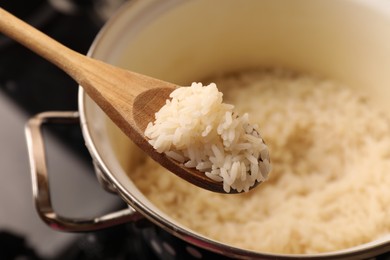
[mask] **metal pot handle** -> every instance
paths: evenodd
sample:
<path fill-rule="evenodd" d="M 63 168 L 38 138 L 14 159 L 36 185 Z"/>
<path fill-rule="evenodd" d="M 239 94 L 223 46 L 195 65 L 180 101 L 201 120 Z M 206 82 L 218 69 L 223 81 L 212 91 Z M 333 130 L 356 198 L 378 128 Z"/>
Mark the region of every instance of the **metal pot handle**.
<path fill-rule="evenodd" d="M 53 209 L 51 201 L 44 143 L 41 127 L 45 124 L 60 124 L 79 123 L 79 112 L 45 112 L 37 115 L 32 118 L 27 122 L 25 130 L 26 135 L 32 181 L 33 195 L 36 209 L 42 220 L 48 224 L 51 228 L 62 231 L 73 232 L 93 231 L 137 220 L 142 217 L 140 214 L 130 207 L 113 213 L 90 219 L 74 219 L 61 216 L 56 213 Z"/>

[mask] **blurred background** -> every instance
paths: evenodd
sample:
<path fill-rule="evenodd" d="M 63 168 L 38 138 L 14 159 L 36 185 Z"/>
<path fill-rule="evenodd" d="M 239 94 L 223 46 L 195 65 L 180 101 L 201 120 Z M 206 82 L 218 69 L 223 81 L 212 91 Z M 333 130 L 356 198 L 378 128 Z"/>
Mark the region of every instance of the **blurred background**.
<path fill-rule="evenodd" d="M 35 211 L 33 204 L 29 165 L 24 130 L 27 120 L 35 114 L 46 111 L 76 111 L 78 85 L 60 70 L 21 46 L 0 34 L 0 178 L 0 259 L 154 259 L 151 250 L 143 243 L 132 224 L 124 225 L 98 232 L 75 234 L 64 233 L 52 230 L 41 221 Z M 80 128 L 77 124 L 73 126 L 55 127 L 48 127 L 46 133 L 51 191 L 56 211 L 68 217 L 92 217 L 121 208 L 125 207 L 119 198 L 104 191 L 97 182 L 89 155 L 84 145 Z M 96 34 L 106 21 L 125 0 L 3 0 L 0 6 L 74 50 L 86 54 Z"/>

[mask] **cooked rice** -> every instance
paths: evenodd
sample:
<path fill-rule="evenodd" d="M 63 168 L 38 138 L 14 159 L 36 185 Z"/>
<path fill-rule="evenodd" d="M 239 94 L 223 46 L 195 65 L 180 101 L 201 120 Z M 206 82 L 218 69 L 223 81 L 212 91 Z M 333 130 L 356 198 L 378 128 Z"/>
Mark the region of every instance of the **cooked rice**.
<path fill-rule="evenodd" d="M 182 163 L 185 167 L 194 168 L 202 172 L 211 179 L 218 182 L 223 182 L 224 191 L 229 194 L 231 187 L 239 192 L 243 191 L 247 192 L 256 182 L 262 182 L 267 179 L 270 168 L 270 163 L 268 149 L 259 134 L 258 126 L 249 124 L 249 117 L 247 113 L 240 116 L 233 112 L 234 106 L 222 102 L 223 93 L 219 92 L 214 83 L 204 87 L 201 83 L 194 83 L 189 87 L 181 87 L 172 92 L 165 105 L 156 113 L 154 122 L 149 122 L 144 134 L 150 139 L 149 143 L 160 153 L 164 153 L 169 157 Z"/>
<path fill-rule="evenodd" d="M 273 167 L 269 180 L 252 191 L 234 196 L 212 193 L 192 185 L 169 173 L 151 160 L 147 160 L 138 170 L 129 174 L 139 188 L 155 205 L 182 224 L 213 239 L 238 247 L 256 251 L 295 254 L 308 254 L 343 249 L 369 242 L 390 233 L 390 129 L 389 118 L 383 114 L 354 91 L 337 83 L 309 75 L 298 75 L 282 71 L 274 71 L 262 72 L 257 71 L 222 77 L 215 81 L 224 93 L 225 101 L 234 104 L 239 113 L 250 113 L 252 121 L 261 125 L 262 135 L 266 141 L 272 155 Z"/>

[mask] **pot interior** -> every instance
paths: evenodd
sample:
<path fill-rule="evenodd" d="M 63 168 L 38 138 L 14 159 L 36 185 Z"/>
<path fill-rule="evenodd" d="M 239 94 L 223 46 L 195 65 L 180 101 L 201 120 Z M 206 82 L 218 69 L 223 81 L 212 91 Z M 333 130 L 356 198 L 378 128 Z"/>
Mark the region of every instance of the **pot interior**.
<path fill-rule="evenodd" d="M 205 0 L 183 1 L 139 1 L 126 5 L 106 27 L 97 39 L 91 52 L 92 56 L 128 69 L 182 85 L 187 85 L 194 81 L 199 81 L 212 75 L 258 67 L 281 67 L 301 72 L 315 73 L 343 83 L 364 93 L 370 100 L 390 113 L 390 107 L 386 105 L 390 97 L 390 32 L 390 4 L 385 1 L 355 1 L 267 0 L 263 1 L 253 0 L 240 1 L 230 0 Z M 133 171 L 145 156 L 131 141 L 118 130 L 97 106 L 81 91 L 82 114 L 88 144 L 93 155 L 104 168 L 108 177 L 117 187 L 128 202 L 137 208 L 147 212 L 157 212 L 165 223 L 174 223 L 168 216 L 161 212 L 148 201 L 128 178 L 127 172 Z"/>

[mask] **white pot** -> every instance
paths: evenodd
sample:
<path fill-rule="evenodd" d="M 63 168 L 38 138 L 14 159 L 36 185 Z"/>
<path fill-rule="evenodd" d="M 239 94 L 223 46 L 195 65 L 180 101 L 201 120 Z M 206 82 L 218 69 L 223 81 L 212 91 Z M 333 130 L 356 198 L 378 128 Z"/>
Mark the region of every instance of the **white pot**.
<path fill-rule="evenodd" d="M 243 0 L 191 0 L 187 1 L 171 0 L 129 1 L 109 22 L 99 34 L 91 48 L 89 55 L 101 60 L 161 79 L 184 85 L 216 73 L 255 67 L 284 67 L 299 71 L 315 72 L 368 92 L 371 98 L 390 113 L 387 103 L 390 98 L 390 47 L 390 2 L 383 0 L 340 0 L 336 1 L 320 0 Z M 143 155 L 110 121 L 97 105 L 80 88 L 79 101 L 79 112 L 85 141 L 95 162 L 98 177 L 107 189 L 117 193 L 129 206 L 129 210 L 92 220 L 69 220 L 56 215 L 47 201 L 47 195 L 39 191 L 39 178 L 45 178 L 37 174 L 35 188 L 38 208 L 43 204 L 44 209 L 39 209 L 44 220 L 60 229 L 70 231 L 91 230 L 145 217 L 160 227 L 182 240 L 207 251 L 239 258 L 316 258 L 320 259 L 351 258 L 367 258 L 390 250 L 390 239 L 384 239 L 337 252 L 308 255 L 290 255 L 270 254 L 239 249 L 210 240 L 180 225 L 158 209 L 138 190 L 123 168 L 134 169 Z M 37 118 L 55 117 L 59 115 L 43 114 Z M 76 120 L 79 114 L 70 114 Z"/>

